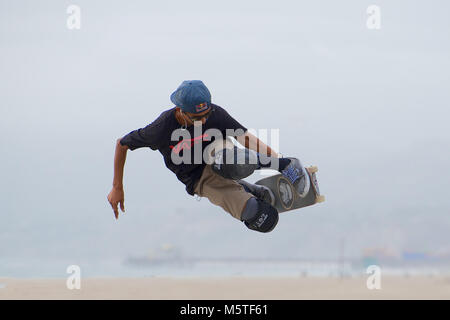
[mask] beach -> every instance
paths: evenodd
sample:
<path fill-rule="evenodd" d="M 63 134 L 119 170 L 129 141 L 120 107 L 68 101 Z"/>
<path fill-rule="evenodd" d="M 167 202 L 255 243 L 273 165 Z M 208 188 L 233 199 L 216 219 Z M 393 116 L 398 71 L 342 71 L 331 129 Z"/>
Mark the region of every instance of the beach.
<path fill-rule="evenodd" d="M 119 299 L 135 299 L 182 300 L 186 299 L 199 300 L 236 300 L 285 299 L 289 300 L 318 299 L 413 299 L 450 299 L 450 276 L 441 276 L 388 276 L 381 278 L 381 288 L 369 290 L 366 284 L 367 278 L 363 277 L 342 278 L 288 277 L 266 277 L 262 278 L 244 277 L 228 277 L 206 278 L 195 277 L 187 278 L 154 277 L 132 278 L 91 278 L 81 279 L 80 289 L 68 289 L 65 278 L 57 279 L 32 279 L 0 278 L 0 300 L 32 299 L 59 300 L 83 299 L 94 300 Z"/>

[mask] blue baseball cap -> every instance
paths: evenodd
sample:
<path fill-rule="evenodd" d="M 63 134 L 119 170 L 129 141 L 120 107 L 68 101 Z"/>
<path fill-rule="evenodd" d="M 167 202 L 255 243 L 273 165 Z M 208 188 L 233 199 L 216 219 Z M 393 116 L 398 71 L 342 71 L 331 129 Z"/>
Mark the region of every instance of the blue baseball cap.
<path fill-rule="evenodd" d="M 170 99 L 176 106 L 180 107 L 183 111 L 195 114 L 196 113 L 200 113 L 206 110 L 210 107 L 211 103 L 211 95 L 208 89 L 202 81 L 198 80 L 187 80 L 182 82 L 180 86 L 171 94 Z"/>

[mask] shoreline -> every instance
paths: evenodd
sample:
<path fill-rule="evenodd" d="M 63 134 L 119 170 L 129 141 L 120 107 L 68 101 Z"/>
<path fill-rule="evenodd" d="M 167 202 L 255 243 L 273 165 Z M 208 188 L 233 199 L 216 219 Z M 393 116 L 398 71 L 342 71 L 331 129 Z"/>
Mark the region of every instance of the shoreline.
<path fill-rule="evenodd" d="M 336 299 L 340 300 L 353 299 L 450 299 L 450 276 L 385 276 L 381 278 L 381 289 L 369 290 L 366 285 L 367 277 L 340 278 L 290 277 L 245 277 L 241 276 L 223 277 L 163 277 L 152 276 L 137 278 L 82 278 L 80 289 L 69 290 L 66 283 L 68 278 L 38 279 L 0 278 L 0 300 L 35 299 L 53 300 L 58 299 L 73 299 L 102 300 L 106 299 L 169 300 L 255 300 L 264 299 L 271 300 Z"/>

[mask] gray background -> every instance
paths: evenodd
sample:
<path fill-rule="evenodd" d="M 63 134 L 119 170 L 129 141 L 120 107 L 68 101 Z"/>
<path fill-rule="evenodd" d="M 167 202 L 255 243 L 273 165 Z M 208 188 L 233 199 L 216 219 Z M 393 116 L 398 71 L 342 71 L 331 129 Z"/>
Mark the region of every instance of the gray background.
<path fill-rule="evenodd" d="M 165 243 L 173 244 L 187 257 L 294 257 L 310 259 L 360 258 L 366 248 L 380 247 L 398 253 L 408 251 L 444 254 L 450 252 L 449 179 L 449 70 L 449 4 L 445 1 L 240 1 L 0 1 L 0 116 L 1 168 L 0 275 L 57 276 L 68 264 L 101 265 L 104 273 L 130 255 L 143 255 Z M 227 109 L 232 116 L 249 128 L 280 129 L 280 151 L 285 155 L 298 157 L 306 164 L 318 164 L 320 185 L 328 200 L 324 204 L 282 215 L 276 229 L 270 235 L 253 232 L 205 199 L 199 202 L 185 193 L 184 187 L 165 166 L 159 153 L 146 148 L 128 153 L 124 177 L 126 214 L 116 221 L 106 197 L 111 189 L 115 140 L 132 130 L 145 126 L 171 105 L 169 94 L 185 79 L 202 79 L 210 89 L 214 102 Z M 366 7 L 375 3 L 381 7 L 381 30 L 368 30 Z M 81 7 L 81 30 L 68 30 L 66 9 L 71 3 Z"/>

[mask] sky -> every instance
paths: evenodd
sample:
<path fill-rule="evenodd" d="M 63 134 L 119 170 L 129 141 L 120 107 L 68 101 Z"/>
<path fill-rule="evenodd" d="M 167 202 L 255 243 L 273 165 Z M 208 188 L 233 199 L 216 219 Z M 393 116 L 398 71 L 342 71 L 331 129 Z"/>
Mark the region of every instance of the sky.
<path fill-rule="evenodd" d="M 395 251 L 450 252 L 450 202 L 447 192 L 450 183 L 450 131 L 448 127 L 450 91 L 450 22 L 447 16 L 450 5 L 444 1 L 224 1 L 35 1 L 0 1 L 0 119 L 1 173 L 0 272 L 6 275 L 26 265 L 36 266 L 36 274 L 50 261 L 60 261 L 61 265 L 119 261 L 131 255 L 144 255 L 166 243 L 176 246 L 187 256 L 206 257 L 285 257 L 337 259 L 341 255 L 358 258 L 366 248 L 388 248 Z M 213 102 L 223 107 L 244 126 L 257 130 L 279 130 L 279 150 L 283 155 L 297 157 L 305 164 L 319 166 L 318 180 L 327 202 L 293 212 L 282 213 L 276 230 L 267 234 L 254 232 L 206 199 L 197 201 L 186 193 L 184 187 L 165 166 L 159 153 L 146 148 L 128 152 L 124 180 L 126 213 L 116 221 L 106 198 L 112 187 L 115 140 L 131 131 L 148 125 L 163 111 L 172 107 L 169 97 L 182 80 L 201 79 L 211 91 Z M 67 29 L 67 7 L 77 5 L 81 10 L 81 29 Z M 380 29 L 369 29 L 367 7 L 377 5 L 380 9 Z M 247 179 L 252 183 L 265 175 L 256 173 Z"/>

